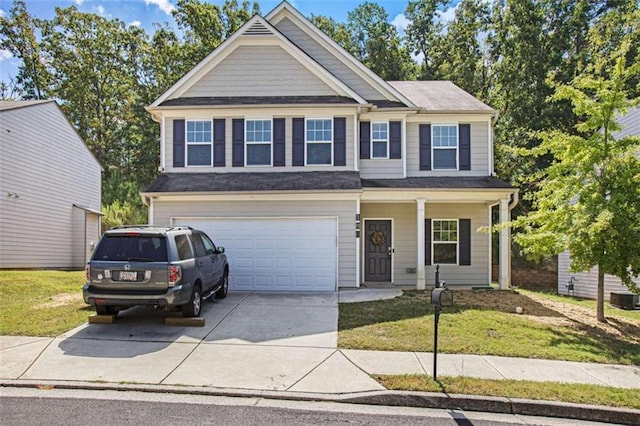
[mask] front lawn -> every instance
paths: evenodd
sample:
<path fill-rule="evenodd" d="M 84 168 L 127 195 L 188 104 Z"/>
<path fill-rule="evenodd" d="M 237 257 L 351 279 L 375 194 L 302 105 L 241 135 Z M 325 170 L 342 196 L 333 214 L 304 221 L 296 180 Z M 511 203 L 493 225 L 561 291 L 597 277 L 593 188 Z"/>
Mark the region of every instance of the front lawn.
<path fill-rule="evenodd" d="M 640 389 L 625 389 L 598 385 L 584 384 L 575 384 L 513 380 L 491 380 L 466 377 L 439 377 L 438 381 L 434 381 L 429 375 L 410 375 L 390 376 L 378 375 L 373 377 L 380 382 L 386 388 L 392 390 L 403 390 L 472 395 L 493 396 L 542 400 L 558 401 L 583 404 L 640 409 Z"/>
<path fill-rule="evenodd" d="M 0 297 L 3 305 L 0 311 L 0 335 L 23 336 L 56 336 L 87 321 L 87 317 L 92 313 L 92 308 L 85 304 L 82 298 L 82 287 L 84 283 L 84 271 L 0 271 Z"/>
<path fill-rule="evenodd" d="M 609 310 L 609 324 L 600 324 L 595 319 L 595 310 L 560 301 L 540 293 L 508 291 L 488 291 L 454 290 L 454 307 L 444 309 L 440 317 L 439 338 L 439 351 L 445 353 L 464 353 L 605 363 L 640 365 L 640 311 L 633 312 L 630 318 L 616 314 L 613 310 Z M 346 304 L 340 304 L 339 329 L 339 347 L 353 349 L 431 352 L 433 348 L 434 311 L 430 302 L 430 292 L 407 291 L 401 296 L 391 300 Z M 514 312 L 518 306 L 525 310 L 521 316 Z"/>

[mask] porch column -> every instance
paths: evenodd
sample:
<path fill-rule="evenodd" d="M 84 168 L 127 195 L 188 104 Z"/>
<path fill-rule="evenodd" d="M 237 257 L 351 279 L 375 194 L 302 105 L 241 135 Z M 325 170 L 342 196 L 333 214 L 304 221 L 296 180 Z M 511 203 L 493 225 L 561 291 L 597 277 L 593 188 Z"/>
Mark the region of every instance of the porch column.
<path fill-rule="evenodd" d="M 425 275 L 425 223 L 425 199 L 417 199 L 417 266 L 416 271 L 417 279 L 416 286 L 417 290 L 425 290 L 426 286 Z"/>
<path fill-rule="evenodd" d="M 500 289 L 509 289 L 511 282 L 510 269 L 511 257 L 510 234 L 510 228 L 504 227 L 500 230 L 499 239 L 499 276 L 498 283 Z M 501 199 L 499 205 L 499 216 L 500 224 L 502 225 L 510 221 L 509 212 L 509 203 L 510 199 Z"/>

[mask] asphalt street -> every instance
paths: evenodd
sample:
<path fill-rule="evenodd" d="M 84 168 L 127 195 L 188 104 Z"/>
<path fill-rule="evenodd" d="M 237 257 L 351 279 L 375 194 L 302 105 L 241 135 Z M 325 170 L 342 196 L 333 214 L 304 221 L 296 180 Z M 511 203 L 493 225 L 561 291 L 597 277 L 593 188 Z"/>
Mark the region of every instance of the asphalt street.
<path fill-rule="evenodd" d="M 0 417 L 2 424 L 21 425 L 81 425 L 89 424 L 112 425 L 132 424 L 144 426 L 201 424 L 206 425 L 296 425 L 340 424 L 359 425 L 393 425 L 478 426 L 537 425 L 597 425 L 592 423 L 562 419 L 460 411 L 403 407 L 387 407 L 333 403 L 272 400 L 257 398 L 240 398 L 128 392 L 16 388 L 1 388 L 0 393 Z"/>

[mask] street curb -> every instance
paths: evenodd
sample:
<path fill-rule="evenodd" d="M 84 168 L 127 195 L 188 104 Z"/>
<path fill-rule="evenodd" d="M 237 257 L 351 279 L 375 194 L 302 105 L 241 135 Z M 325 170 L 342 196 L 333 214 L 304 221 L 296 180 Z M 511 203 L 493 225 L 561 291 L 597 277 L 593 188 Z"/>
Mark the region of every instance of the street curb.
<path fill-rule="evenodd" d="M 306 393 L 282 391 L 254 390 L 183 386 L 81 382 L 38 381 L 18 380 L 0 380 L 0 387 L 79 390 L 122 391 L 153 393 L 172 393 L 177 394 L 228 397 L 274 399 L 297 401 L 307 401 L 345 403 L 368 405 L 446 409 L 456 409 L 467 411 L 489 412 L 507 414 L 551 417 L 631 425 L 640 425 L 640 410 L 550 401 L 477 396 L 473 395 L 449 394 L 407 391 L 378 391 L 338 394 Z"/>

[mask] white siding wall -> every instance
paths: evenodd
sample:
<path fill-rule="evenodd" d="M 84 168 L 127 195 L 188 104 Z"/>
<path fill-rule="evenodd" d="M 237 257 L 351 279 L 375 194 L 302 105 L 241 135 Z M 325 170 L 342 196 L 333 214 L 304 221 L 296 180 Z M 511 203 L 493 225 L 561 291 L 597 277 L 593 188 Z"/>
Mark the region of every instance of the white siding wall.
<path fill-rule="evenodd" d="M 336 92 L 296 60 L 289 53 L 277 46 L 240 46 L 228 56 L 219 64 L 184 93 L 181 97 L 226 96 L 289 96 L 304 95 L 308 96 L 321 95 L 335 96 Z"/>
<path fill-rule="evenodd" d="M 403 178 L 403 164 L 402 160 L 394 159 L 362 159 L 360 162 L 360 174 L 362 178 Z"/>
<path fill-rule="evenodd" d="M 576 272 L 569 272 L 570 260 L 569 251 L 561 253 L 558 257 L 558 294 L 569 295 L 574 295 L 578 297 L 593 299 L 597 299 L 597 269 L 595 268 L 590 271 Z M 611 292 L 623 293 L 628 292 L 628 288 L 616 277 L 605 274 L 605 287 L 604 291 L 605 297 L 605 301 L 609 301 Z M 578 281 L 574 284 L 574 292 L 568 292 L 567 285 L 571 277 L 575 277 Z M 634 281 L 640 286 L 640 279 Z"/>
<path fill-rule="evenodd" d="M 446 281 L 448 286 L 473 286 L 489 284 L 489 270 L 490 266 L 489 245 L 489 234 L 477 231 L 479 227 L 488 226 L 488 207 L 484 204 L 431 204 L 427 201 L 425 208 L 425 218 L 448 219 L 471 218 L 471 247 L 472 253 L 470 266 L 441 265 L 440 270 L 441 279 Z M 388 203 L 378 203 L 374 204 L 364 203 L 360 207 L 363 221 L 368 218 L 393 219 L 394 263 L 394 284 L 401 285 L 415 285 L 417 277 L 415 273 L 408 273 L 406 268 L 416 268 L 417 264 L 417 208 L 415 203 L 394 204 Z M 426 281 L 427 287 L 434 285 L 435 266 L 426 266 Z M 364 248 L 361 253 L 364 257 Z"/>
<path fill-rule="evenodd" d="M 339 60 L 314 39 L 308 35 L 288 19 L 285 18 L 275 25 L 277 29 L 315 60 L 355 91 L 363 98 L 369 100 L 387 99 L 355 72 Z"/>
<path fill-rule="evenodd" d="M 489 164 L 490 159 L 489 155 L 488 132 L 488 121 L 481 122 L 470 122 L 471 126 L 471 170 L 467 171 L 440 171 L 436 170 L 426 171 L 420 171 L 419 138 L 419 123 L 412 122 L 407 124 L 407 176 L 414 176 L 485 176 L 489 175 Z M 470 123 L 467 121 L 462 121 L 462 123 Z M 426 121 L 425 124 L 430 124 Z"/>
<path fill-rule="evenodd" d="M 52 102 L 0 112 L 0 268 L 71 268 L 73 263 L 73 210 L 73 203 L 100 211 L 101 171 L 99 165 L 53 101 Z M 7 197 L 7 193 L 18 193 L 19 197 Z"/>
<path fill-rule="evenodd" d="M 259 166 L 241 167 L 232 167 L 232 118 L 282 118 L 281 114 L 271 117 L 272 111 L 266 110 L 263 111 L 253 111 L 250 117 L 237 116 L 225 111 L 215 111 L 199 112 L 198 117 L 202 119 L 222 118 L 226 119 L 225 128 L 226 135 L 225 142 L 225 167 L 173 167 L 173 119 L 165 119 L 165 144 L 166 172 L 282 172 L 311 171 L 309 170 L 324 171 L 328 169 L 335 170 L 353 170 L 354 166 L 353 121 L 353 115 L 339 115 L 339 117 L 346 117 L 346 166 L 318 166 L 292 167 L 292 116 L 283 116 L 286 120 L 285 127 L 285 167 L 263 167 Z M 334 118 L 326 113 L 318 112 L 319 113 L 306 115 L 307 118 Z M 294 117 L 304 117 L 304 111 L 300 111 L 302 115 L 297 115 Z"/>
<path fill-rule="evenodd" d="M 258 202 L 246 201 L 221 202 L 191 201 L 187 202 L 165 201 L 154 201 L 154 225 L 170 225 L 172 217 L 214 217 L 225 218 L 248 217 L 294 217 L 315 216 L 338 217 L 338 287 L 356 287 L 356 254 L 355 223 L 356 201 L 328 201 L 262 201 Z M 304 238 L 304 234 L 299 237 Z"/>

